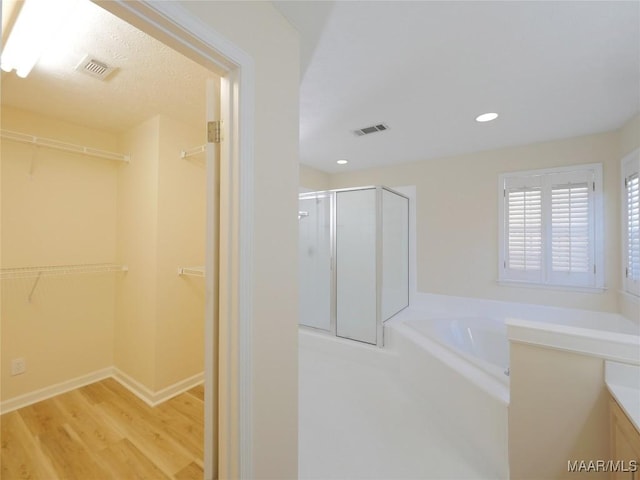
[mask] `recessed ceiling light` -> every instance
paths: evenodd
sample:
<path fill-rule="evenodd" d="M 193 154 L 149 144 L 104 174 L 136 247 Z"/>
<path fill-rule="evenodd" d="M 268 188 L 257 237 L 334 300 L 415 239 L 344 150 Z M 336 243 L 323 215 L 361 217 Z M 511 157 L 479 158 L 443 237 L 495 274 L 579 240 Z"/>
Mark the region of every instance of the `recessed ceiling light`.
<path fill-rule="evenodd" d="M 348 163 L 348 160 L 344 159 L 340 159 L 339 161 L 338 159 L 336 163 L 340 165 L 344 165 Z"/>
<path fill-rule="evenodd" d="M 497 113 L 490 112 L 492 113 L 485 113 L 478 116 L 474 119 L 478 122 L 488 122 L 494 120 L 498 117 Z"/>

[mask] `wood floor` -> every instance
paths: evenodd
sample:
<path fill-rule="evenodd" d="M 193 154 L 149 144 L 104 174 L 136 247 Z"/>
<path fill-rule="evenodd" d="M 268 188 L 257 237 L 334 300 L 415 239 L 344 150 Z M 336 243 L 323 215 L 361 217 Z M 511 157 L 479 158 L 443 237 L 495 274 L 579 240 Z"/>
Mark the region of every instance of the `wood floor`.
<path fill-rule="evenodd" d="M 26 479 L 76 479 L 80 480 L 127 479 L 203 479 L 204 390 L 202 386 L 196 387 L 155 407 L 151 408 L 112 378 L 101 381 L 0 416 L 1 436 L 1 480 Z"/>

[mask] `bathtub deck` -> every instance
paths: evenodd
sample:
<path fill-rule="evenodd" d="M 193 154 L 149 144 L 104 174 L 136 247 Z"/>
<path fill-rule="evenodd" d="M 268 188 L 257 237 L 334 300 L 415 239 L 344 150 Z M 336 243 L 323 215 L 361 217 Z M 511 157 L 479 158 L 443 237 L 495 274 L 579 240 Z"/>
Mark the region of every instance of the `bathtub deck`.
<path fill-rule="evenodd" d="M 365 358 L 363 362 L 319 348 L 309 348 L 301 341 L 299 360 L 300 394 L 299 401 L 299 477 L 303 479 L 370 478 L 389 479 L 481 479 L 496 476 L 482 471 L 456 449 L 429 406 L 420 402 L 394 377 L 392 368 L 385 368 L 385 358 L 383 352 L 377 366 Z M 376 356 L 377 350 L 373 349 L 365 355 Z"/>

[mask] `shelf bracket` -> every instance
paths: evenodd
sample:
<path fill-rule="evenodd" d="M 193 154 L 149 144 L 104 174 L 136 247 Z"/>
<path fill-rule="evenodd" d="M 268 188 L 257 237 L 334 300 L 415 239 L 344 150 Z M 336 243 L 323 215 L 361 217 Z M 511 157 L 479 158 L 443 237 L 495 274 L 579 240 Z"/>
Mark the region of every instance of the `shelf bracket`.
<path fill-rule="evenodd" d="M 190 267 L 180 267 L 178 270 L 178 276 L 188 276 L 205 277 L 205 270 L 204 266 L 192 266 Z"/>
<path fill-rule="evenodd" d="M 202 145 L 186 150 L 182 150 L 180 156 L 181 159 L 185 159 L 191 156 L 206 152 L 206 145 Z"/>
<path fill-rule="evenodd" d="M 40 271 L 37 276 L 35 280 L 31 290 L 28 297 L 28 302 L 31 303 L 32 303 L 32 298 L 35 291 L 42 275 L 42 272 Z"/>

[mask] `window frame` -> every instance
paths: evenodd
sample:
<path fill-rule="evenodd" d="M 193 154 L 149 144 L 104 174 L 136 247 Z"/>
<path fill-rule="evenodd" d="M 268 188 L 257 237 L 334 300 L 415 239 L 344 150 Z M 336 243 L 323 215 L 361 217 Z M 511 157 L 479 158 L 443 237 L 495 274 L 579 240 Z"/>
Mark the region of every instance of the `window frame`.
<path fill-rule="evenodd" d="M 498 223 L 499 227 L 498 238 L 498 283 L 502 285 L 571 290 L 594 292 L 601 292 L 605 290 L 604 277 L 604 241 L 603 168 L 601 163 L 574 165 L 531 170 L 507 172 L 500 174 L 498 180 Z M 564 277 L 559 273 L 551 271 L 551 194 L 554 185 L 561 185 L 553 181 L 554 178 L 565 178 L 574 174 L 578 176 L 590 175 L 593 180 L 593 188 L 590 194 L 590 237 L 592 245 L 590 245 L 590 256 L 593 260 L 590 270 L 595 269 L 595 273 L 579 274 Z M 542 263 L 539 273 L 513 271 L 507 268 L 507 212 L 506 198 L 507 184 L 528 184 L 537 182 L 541 185 L 542 193 Z M 576 282 L 579 277 L 586 281 Z"/>
<path fill-rule="evenodd" d="M 628 277 L 627 272 L 629 263 L 628 252 L 628 215 L 627 188 L 626 179 L 634 174 L 640 175 L 640 148 L 637 148 L 625 156 L 621 160 L 621 193 L 620 197 L 621 219 L 621 282 L 623 293 L 636 297 L 640 297 L 640 281 L 634 281 Z"/>

